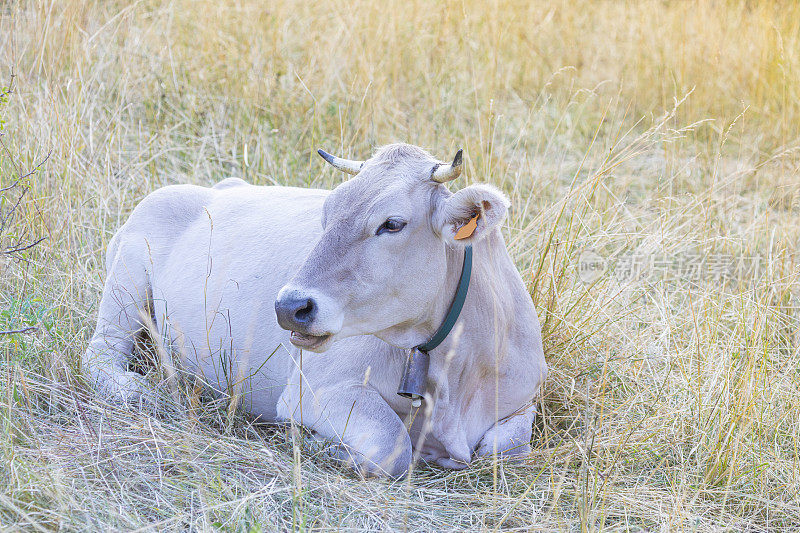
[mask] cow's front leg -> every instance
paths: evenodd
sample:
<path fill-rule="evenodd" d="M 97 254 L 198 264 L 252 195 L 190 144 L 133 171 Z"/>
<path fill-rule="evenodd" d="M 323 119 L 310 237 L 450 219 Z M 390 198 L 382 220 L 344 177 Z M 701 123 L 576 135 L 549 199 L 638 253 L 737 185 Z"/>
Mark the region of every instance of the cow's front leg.
<path fill-rule="evenodd" d="M 288 385 L 278 403 L 278 417 L 284 420 L 292 420 L 310 429 L 318 436 L 333 443 L 331 450 L 336 458 L 349 464 L 365 475 L 401 477 L 408 471 L 412 458 L 411 439 L 402 421 L 377 392 L 369 386 L 358 383 L 318 384 L 314 386 L 304 379 L 302 388 L 297 385 Z"/>
<path fill-rule="evenodd" d="M 528 407 L 498 421 L 489 428 L 479 442 L 476 453 L 479 456 L 497 455 L 503 457 L 515 457 L 520 458 L 530 453 L 531 449 L 530 442 L 532 431 L 532 425 L 536 410 L 534 403 Z"/>
<path fill-rule="evenodd" d="M 143 251 L 128 247 L 124 239 L 110 262 L 103 294 L 100 303 L 96 328 L 82 361 L 82 366 L 90 381 L 101 394 L 112 400 L 123 402 L 139 401 L 149 397 L 143 376 L 128 369 L 129 362 L 133 354 L 135 338 L 143 329 L 142 319 L 143 313 L 149 313 L 149 298 L 147 278 L 142 264 Z"/>

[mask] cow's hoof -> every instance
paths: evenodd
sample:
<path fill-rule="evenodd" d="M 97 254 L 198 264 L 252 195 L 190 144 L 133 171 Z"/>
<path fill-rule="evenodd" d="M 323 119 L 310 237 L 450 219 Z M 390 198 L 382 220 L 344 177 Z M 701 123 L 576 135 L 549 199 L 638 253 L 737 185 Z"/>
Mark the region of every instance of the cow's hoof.
<path fill-rule="evenodd" d="M 523 463 L 531 452 L 531 448 L 530 444 L 505 443 L 503 446 L 498 446 L 496 452 L 492 442 L 487 445 L 481 445 L 476 452 L 477 456 L 491 459 L 494 456 L 500 459 L 506 460 L 508 463 L 515 464 Z"/>
<path fill-rule="evenodd" d="M 127 371 L 125 372 L 116 372 L 109 375 L 105 375 L 97 381 L 97 390 L 103 397 L 113 403 L 132 406 L 145 404 L 154 398 L 154 391 L 147 384 L 143 376 L 134 372 Z"/>
<path fill-rule="evenodd" d="M 399 479 L 403 478 L 407 475 L 411 465 L 412 455 L 412 451 L 409 449 L 407 453 L 402 453 L 397 457 L 391 458 L 390 460 L 383 463 L 379 471 L 375 472 L 375 475 L 388 477 L 392 479 Z"/>
<path fill-rule="evenodd" d="M 435 463 L 444 468 L 455 470 L 463 470 L 469 467 L 471 465 L 467 462 L 461 461 L 456 459 L 448 458 L 439 458 L 435 460 Z"/>
<path fill-rule="evenodd" d="M 407 474 L 411 464 L 412 452 L 410 445 L 400 447 L 382 455 L 382 459 L 372 459 L 376 454 L 376 450 L 370 450 L 366 453 L 362 453 L 353 448 L 342 443 L 326 442 L 324 451 L 335 460 L 346 464 L 360 475 L 366 478 L 385 478 L 398 479 L 402 478 Z"/>

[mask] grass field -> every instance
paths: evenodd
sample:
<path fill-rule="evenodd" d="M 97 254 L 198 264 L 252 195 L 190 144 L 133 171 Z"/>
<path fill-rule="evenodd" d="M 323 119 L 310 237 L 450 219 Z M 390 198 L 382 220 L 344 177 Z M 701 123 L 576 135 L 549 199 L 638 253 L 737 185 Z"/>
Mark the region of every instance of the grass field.
<path fill-rule="evenodd" d="M 180 530 L 269 531 L 289 529 L 767 531 L 796 530 L 800 521 L 800 335 L 798 327 L 800 207 L 800 4 L 789 2 L 587 2 L 356 0 L 345 2 L 11 0 L 0 4 L 0 84 L 13 86 L 1 108 L 0 193 L 8 219 L 0 234 L 0 251 L 46 239 L 20 253 L 0 253 L 0 330 L 37 329 L 0 338 L 0 530 Z M 305 445 L 303 432 L 255 425 L 219 404 L 173 406 L 156 413 L 124 410 L 95 400 L 79 378 L 79 360 L 91 333 L 102 285 L 104 247 L 138 201 L 159 186 L 177 183 L 211 184 L 231 175 L 256 183 L 332 187 L 346 179 L 315 156 L 319 147 L 346 157 L 365 158 L 375 146 L 394 141 L 417 143 L 443 159 L 464 148 L 466 171 L 456 185 L 490 181 L 508 192 L 513 205 L 503 234 L 541 315 L 550 377 L 542 392 L 530 456 L 519 466 L 484 460 L 459 473 L 425 466 L 403 481 L 362 480 Z M 603 267 L 589 277 L 585 265 Z"/>

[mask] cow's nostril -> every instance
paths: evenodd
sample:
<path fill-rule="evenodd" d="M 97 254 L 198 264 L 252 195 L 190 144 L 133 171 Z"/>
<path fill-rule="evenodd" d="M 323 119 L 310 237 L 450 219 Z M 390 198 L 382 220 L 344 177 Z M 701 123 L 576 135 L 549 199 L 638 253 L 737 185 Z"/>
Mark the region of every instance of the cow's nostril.
<path fill-rule="evenodd" d="M 297 310 L 295 313 L 295 318 L 298 322 L 303 323 L 309 321 L 313 318 L 313 314 L 315 309 L 315 304 L 313 299 L 309 298 L 305 301 L 305 305 Z"/>
<path fill-rule="evenodd" d="M 308 329 L 314 321 L 317 313 L 317 304 L 313 297 L 301 294 L 299 291 L 289 291 L 284 294 L 280 294 L 275 303 L 276 315 L 280 326 L 287 330 L 308 333 Z"/>

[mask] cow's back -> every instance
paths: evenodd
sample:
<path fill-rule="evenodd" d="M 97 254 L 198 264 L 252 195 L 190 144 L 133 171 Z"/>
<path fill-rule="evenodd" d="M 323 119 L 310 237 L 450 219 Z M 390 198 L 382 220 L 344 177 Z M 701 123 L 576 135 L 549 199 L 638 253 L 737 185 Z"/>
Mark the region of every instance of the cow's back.
<path fill-rule="evenodd" d="M 184 185 L 166 187 L 151 194 L 139 204 L 109 247 L 137 246 L 142 252 L 148 275 L 156 323 L 162 335 L 183 358 L 187 367 L 202 375 L 209 385 L 223 392 L 231 392 L 236 383 L 240 383 L 248 410 L 267 419 L 275 418 L 275 405 L 293 365 L 292 353 L 298 351 L 289 344 L 288 333 L 278 326 L 274 311 L 274 301 L 279 290 L 294 273 L 318 239 L 322 206 L 328 191 L 280 187 L 258 187 L 230 179 L 213 188 Z"/>

